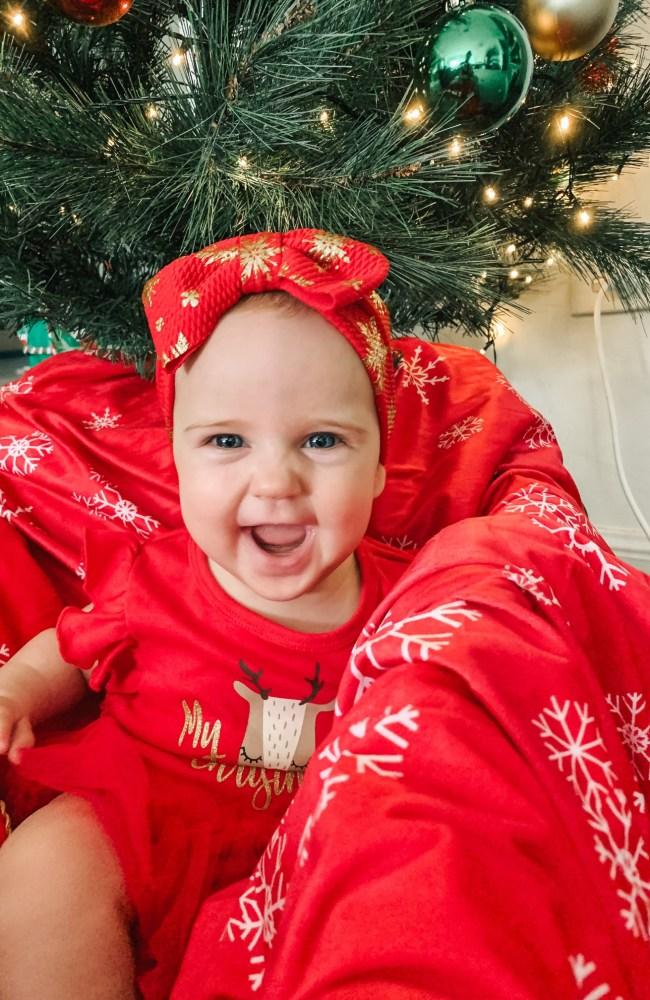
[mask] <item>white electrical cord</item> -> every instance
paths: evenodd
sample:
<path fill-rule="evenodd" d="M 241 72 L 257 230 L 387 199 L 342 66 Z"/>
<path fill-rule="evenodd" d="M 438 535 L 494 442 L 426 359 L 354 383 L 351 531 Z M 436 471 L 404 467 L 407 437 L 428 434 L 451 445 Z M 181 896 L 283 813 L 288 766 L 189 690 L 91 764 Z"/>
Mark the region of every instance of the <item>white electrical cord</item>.
<path fill-rule="evenodd" d="M 619 429 L 613 395 L 606 367 L 603 343 L 601 318 L 603 301 L 609 285 L 603 277 L 599 282 L 599 290 L 594 305 L 594 329 L 601 375 L 603 381 L 610 425 L 616 465 L 623 492 L 645 535 L 650 541 L 650 525 L 644 516 L 630 488 L 625 471 L 621 453 Z"/>

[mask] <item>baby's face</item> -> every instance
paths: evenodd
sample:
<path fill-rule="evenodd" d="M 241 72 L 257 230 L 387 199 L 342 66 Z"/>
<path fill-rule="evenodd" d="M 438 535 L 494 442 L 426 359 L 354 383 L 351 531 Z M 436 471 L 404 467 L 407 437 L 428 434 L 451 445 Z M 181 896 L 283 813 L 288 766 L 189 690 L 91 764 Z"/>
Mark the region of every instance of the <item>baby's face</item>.
<path fill-rule="evenodd" d="M 384 489 L 385 473 L 379 462 L 380 436 L 371 384 L 359 357 L 339 332 L 314 310 L 287 311 L 276 304 L 258 303 L 227 312 L 199 355 L 176 373 L 173 442 L 183 516 L 187 529 L 209 560 L 214 576 L 234 598 L 263 614 L 268 601 L 290 602 L 328 587 L 354 569 L 354 551 L 366 531 L 374 498 Z"/>

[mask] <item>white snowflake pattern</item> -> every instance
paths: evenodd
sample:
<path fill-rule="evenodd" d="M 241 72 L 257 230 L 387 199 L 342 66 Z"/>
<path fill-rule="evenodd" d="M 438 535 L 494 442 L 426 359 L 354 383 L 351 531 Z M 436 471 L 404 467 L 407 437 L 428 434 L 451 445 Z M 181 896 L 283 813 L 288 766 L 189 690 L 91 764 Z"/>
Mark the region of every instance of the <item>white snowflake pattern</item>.
<path fill-rule="evenodd" d="M 584 989 L 590 991 L 583 996 L 580 996 L 579 1000 L 601 1000 L 605 997 L 611 996 L 611 986 L 603 981 L 597 984 L 593 977 L 599 978 L 597 974 L 597 967 L 595 962 L 587 960 L 583 954 L 569 955 L 569 961 L 576 984 L 581 991 Z M 622 996 L 618 995 L 611 1000 L 623 1000 Z M 587 983 L 587 979 L 592 981 Z"/>
<path fill-rule="evenodd" d="M 606 699 L 609 707 L 617 720 L 617 729 L 624 745 L 630 754 L 633 765 L 638 776 L 642 781 L 650 780 L 650 716 L 643 717 L 647 707 L 644 695 L 639 692 L 629 692 L 623 695 L 608 694 Z M 640 720 L 649 722 L 647 725 L 639 724 Z"/>
<path fill-rule="evenodd" d="M 54 449 L 51 439 L 44 433 L 36 431 L 24 437 L 8 436 L 0 437 L 0 470 L 16 475 L 23 476 L 33 473 L 44 456 L 52 453 Z"/>
<path fill-rule="evenodd" d="M 530 450 L 537 450 L 553 446 L 557 443 L 557 439 L 552 427 L 548 421 L 542 416 L 538 414 L 535 424 L 528 428 L 523 437 L 524 442 Z"/>
<path fill-rule="evenodd" d="M 0 667 L 4 665 L 7 661 L 11 655 L 9 646 L 5 642 L 0 645 Z"/>
<path fill-rule="evenodd" d="M 248 978 L 253 993 L 261 988 L 264 976 L 265 952 L 271 948 L 277 932 L 277 919 L 284 908 L 286 896 L 285 882 L 282 864 L 287 839 L 282 822 L 275 831 L 250 880 L 250 884 L 239 899 L 240 915 L 229 919 L 221 937 L 231 942 L 240 941 L 246 943 L 250 962 L 253 969 Z"/>
<path fill-rule="evenodd" d="M 530 593 L 541 603 L 548 606 L 561 606 L 551 587 L 544 578 L 533 569 L 506 565 L 503 569 L 504 577 L 517 585 L 521 589 Z"/>
<path fill-rule="evenodd" d="M 539 730 L 550 757 L 571 784 L 582 805 L 594 834 L 594 847 L 600 862 L 607 865 L 618 896 L 624 903 L 621 912 L 626 928 L 636 937 L 650 941 L 650 874 L 649 857 L 643 838 L 633 828 L 633 815 L 624 792 L 616 783 L 617 779 L 599 730 L 587 705 L 567 700 L 561 703 L 553 696 L 550 705 L 532 722 Z"/>
<path fill-rule="evenodd" d="M 442 631 L 434 626 L 439 625 L 452 630 L 459 629 L 468 621 L 473 622 L 481 618 L 480 612 L 471 610 L 464 601 L 460 600 L 442 605 L 430 610 L 394 622 L 390 610 L 377 627 L 372 621 L 364 628 L 351 653 L 349 664 L 351 674 L 359 682 L 354 700 L 355 704 L 373 682 L 372 672 L 388 669 L 395 661 L 412 663 L 417 660 L 428 661 L 430 654 L 446 648 L 454 635 L 453 631 Z M 338 703 L 335 710 L 337 715 L 342 715 Z M 367 672 L 368 664 L 372 670 Z"/>
<path fill-rule="evenodd" d="M 521 402 L 525 405 L 528 406 L 528 405 L 521 395 L 500 371 L 495 378 L 496 383 L 500 385 L 512 393 Z"/>
<path fill-rule="evenodd" d="M 82 580 L 82 581 L 86 579 L 86 568 L 82 560 L 75 569 L 75 574 L 78 578 Z"/>
<path fill-rule="evenodd" d="M 427 386 L 443 383 L 450 380 L 450 375 L 437 375 L 435 371 L 438 365 L 446 359 L 442 356 L 438 356 L 427 363 L 425 368 L 421 362 L 422 345 L 418 345 L 410 359 L 403 356 L 400 363 L 398 371 L 401 376 L 404 387 L 413 386 L 423 404 L 428 405 L 430 401 L 426 390 Z"/>
<path fill-rule="evenodd" d="M 17 396 L 27 395 L 33 391 L 34 383 L 34 376 L 29 376 L 10 383 L 0 386 L 0 404 L 4 403 L 8 397 L 12 395 Z"/>
<path fill-rule="evenodd" d="M 87 507 L 92 514 L 105 520 L 119 521 L 126 527 L 132 527 L 141 538 L 148 538 L 161 523 L 154 518 L 140 513 L 135 503 L 123 497 L 117 489 L 101 477 L 99 473 L 91 470 L 89 474 L 90 479 L 99 483 L 100 487 L 93 495 L 87 496 L 77 493 L 72 494 L 73 499 Z"/>
<path fill-rule="evenodd" d="M 18 507 L 12 508 L 8 505 L 4 491 L 0 488 L 0 518 L 5 518 L 9 523 L 14 518 L 23 513 L 28 513 L 32 511 L 33 507 Z"/>
<path fill-rule="evenodd" d="M 418 548 L 418 544 L 405 534 L 399 537 L 395 536 L 381 536 L 381 541 L 393 547 L 403 551 L 414 550 Z"/>
<path fill-rule="evenodd" d="M 534 482 L 504 499 L 501 503 L 507 513 L 524 513 L 531 517 L 532 523 L 554 535 L 566 538 L 565 547 L 579 554 L 590 567 L 599 571 L 599 583 L 608 585 L 608 590 L 616 592 L 625 586 L 629 571 L 617 561 L 613 554 L 605 551 L 604 543 L 584 513 L 566 498 L 551 492 L 547 486 Z"/>
<path fill-rule="evenodd" d="M 448 450 L 453 446 L 468 439 L 483 430 L 484 422 L 484 418 L 473 416 L 468 416 L 441 433 L 438 439 L 438 448 Z"/>
<path fill-rule="evenodd" d="M 317 804 L 305 823 L 298 847 L 297 857 L 300 867 L 304 867 L 309 858 L 309 845 L 315 828 L 326 809 L 336 796 L 337 787 L 347 783 L 356 775 L 373 774 L 383 779 L 398 780 L 404 776 L 400 766 L 404 760 L 404 753 L 409 747 L 408 734 L 418 732 L 419 711 L 410 704 L 395 711 L 390 706 L 385 708 L 381 716 L 373 719 L 369 716 L 350 725 L 342 737 L 334 738 L 318 755 L 317 759 L 328 764 L 319 773 L 322 788 Z M 358 747 L 358 741 L 374 735 L 387 747 L 388 753 L 366 752 Z"/>
<path fill-rule="evenodd" d="M 106 429 L 113 429 L 117 427 L 123 414 L 116 413 L 112 413 L 109 407 L 106 407 L 103 414 L 97 414 L 91 411 L 91 419 L 83 421 L 83 426 L 94 431 L 100 431 Z"/>

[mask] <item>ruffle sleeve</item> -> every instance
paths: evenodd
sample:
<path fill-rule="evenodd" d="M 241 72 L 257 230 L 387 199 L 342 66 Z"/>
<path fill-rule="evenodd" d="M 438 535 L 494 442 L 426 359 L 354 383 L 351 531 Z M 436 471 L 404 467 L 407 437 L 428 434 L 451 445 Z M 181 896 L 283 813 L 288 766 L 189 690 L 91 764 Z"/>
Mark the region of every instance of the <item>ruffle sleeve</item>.
<path fill-rule="evenodd" d="M 105 688 L 117 662 L 121 660 L 133 641 L 130 635 L 126 612 L 130 573 L 141 545 L 138 541 L 125 536 L 118 530 L 92 526 L 86 529 L 84 552 L 85 581 L 84 588 L 93 607 L 87 610 L 71 606 L 64 608 L 58 619 L 56 629 L 60 652 L 65 661 L 84 670 L 92 670 L 88 685 L 96 692 Z"/>

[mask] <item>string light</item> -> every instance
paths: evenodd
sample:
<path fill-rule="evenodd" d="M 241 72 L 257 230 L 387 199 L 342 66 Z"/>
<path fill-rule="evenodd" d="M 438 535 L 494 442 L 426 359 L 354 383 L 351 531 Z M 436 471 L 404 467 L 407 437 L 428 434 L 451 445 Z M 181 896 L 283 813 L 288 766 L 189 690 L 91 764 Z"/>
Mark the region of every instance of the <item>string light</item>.
<path fill-rule="evenodd" d="M 495 339 L 504 337 L 507 333 L 507 329 L 505 325 L 502 321 L 498 320 L 493 323 L 493 336 Z"/>
<path fill-rule="evenodd" d="M 515 244 L 514 243 L 510 243 L 506 248 L 505 252 L 507 255 L 512 256 L 515 254 L 517 249 Z"/>
<path fill-rule="evenodd" d="M 145 113 L 146 117 L 150 120 L 154 120 L 160 117 L 160 113 L 156 105 L 150 104 L 145 108 Z"/>
<path fill-rule="evenodd" d="M 586 227 L 590 225 L 592 221 L 592 217 L 590 212 L 585 209 L 578 210 L 577 216 L 578 222 L 582 227 Z"/>
<path fill-rule="evenodd" d="M 237 163 L 240 169 L 245 170 L 250 167 L 250 163 L 246 155 L 240 155 L 237 160 Z"/>
<path fill-rule="evenodd" d="M 531 196 L 527 196 L 524 200 L 523 204 L 525 208 L 529 208 L 533 206 L 534 200 Z"/>
<path fill-rule="evenodd" d="M 558 116 L 556 120 L 558 129 L 562 134 L 567 135 L 571 131 L 573 123 L 573 118 L 569 113 L 565 112 Z"/>
<path fill-rule="evenodd" d="M 489 203 L 493 203 L 498 200 L 499 195 L 497 189 L 492 185 L 487 185 L 483 190 L 483 197 L 485 201 Z"/>
<path fill-rule="evenodd" d="M 183 50 L 179 49 L 175 49 L 170 58 L 170 61 L 173 66 L 180 66 L 183 62 L 185 58 L 185 54 Z"/>
<path fill-rule="evenodd" d="M 424 112 L 422 106 L 417 103 L 413 103 L 403 112 L 403 119 L 409 124 L 416 124 L 423 116 Z"/>
<path fill-rule="evenodd" d="M 461 155 L 463 149 L 463 145 L 462 141 L 459 137 L 455 137 L 449 145 L 449 154 L 453 157 L 457 157 Z"/>
<path fill-rule="evenodd" d="M 509 277 L 513 280 L 517 279 L 518 278 L 520 273 L 518 269 L 514 268 L 509 272 Z"/>
<path fill-rule="evenodd" d="M 319 115 L 319 120 L 321 124 L 325 129 L 331 126 L 331 122 L 332 116 L 331 112 L 327 109 L 323 109 Z"/>
<path fill-rule="evenodd" d="M 28 28 L 27 18 L 23 10 L 19 8 L 14 8 L 7 11 L 6 18 L 11 27 L 20 32 L 27 32 Z"/>
<path fill-rule="evenodd" d="M 530 284 L 532 283 L 533 279 L 531 275 L 527 275 L 525 278 L 525 284 L 529 285 Z"/>
<path fill-rule="evenodd" d="M 555 265 L 556 261 L 556 260 L 555 256 L 551 255 L 547 258 L 546 262 L 546 266 L 551 267 Z"/>

